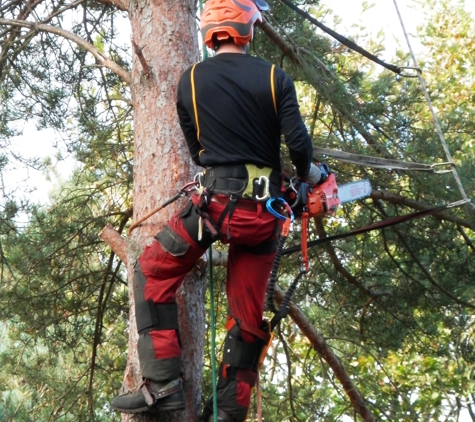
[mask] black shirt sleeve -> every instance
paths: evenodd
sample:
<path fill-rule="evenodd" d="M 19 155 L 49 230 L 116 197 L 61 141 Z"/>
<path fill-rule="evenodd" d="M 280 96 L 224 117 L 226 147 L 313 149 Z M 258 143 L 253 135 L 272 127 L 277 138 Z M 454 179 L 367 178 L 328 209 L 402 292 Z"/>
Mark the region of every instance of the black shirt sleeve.
<path fill-rule="evenodd" d="M 313 148 L 309 135 L 301 116 L 298 103 L 294 84 L 288 75 L 282 71 L 276 69 L 276 83 L 279 88 L 277 91 L 279 117 L 281 132 L 288 147 L 291 160 L 295 166 L 299 177 L 304 177 L 308 174 L 312 160 Z"/>

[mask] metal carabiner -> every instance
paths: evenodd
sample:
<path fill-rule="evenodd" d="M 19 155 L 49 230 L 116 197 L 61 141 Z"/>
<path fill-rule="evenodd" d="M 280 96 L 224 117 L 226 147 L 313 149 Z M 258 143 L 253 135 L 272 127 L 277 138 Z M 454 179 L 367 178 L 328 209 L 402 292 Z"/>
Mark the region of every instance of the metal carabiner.
<path fill-rule="evenodd" d="M 421 75 L 422 75 L 422 69 L 418 67 L 404 66 L 398 66 L 398 69 L 401 70 L 400 74 L 399 72 L 399 76 L 410 78 L 416 78 Z M 410 70 L 415 72 L 417 73 L 406 73 L 402 72 L 402 70 Z"/>
<path fill-rule="evenodd" d="M 289 188 L 294 192 L 295 196 L 295 200 L 292 205 L 289 206 L 292 208 L 298 204 L 299 200 L 299 192 L 296 188 L 293 182 L 294 180 L 294 178 L 290 178 L 289 181 Z"/>
<path fill-rule="evenodd" d="M 265 200 L 265 199 L 269 198 L 270 195 L 269 190 L 269 180 L 266 176 L 262 175 L 259 178 L 258 183 L 259 187 L 261 185 L 261 181 L 264 180 L 265 182 L 265 195 L 261 197 L 260 197 L 256 195 L 255 198 L 256 200 L 261 201 Z"/>
<path fill-rule="evenodd" d="M 199 172 L 194 176 L 193 180 L 197 185 L 196 189 L 197 193 L 201 195 L 203 192 L 205 188 L 202 184 L 201 182 L 204 175 L 204 173 L 203 172 Z"/>

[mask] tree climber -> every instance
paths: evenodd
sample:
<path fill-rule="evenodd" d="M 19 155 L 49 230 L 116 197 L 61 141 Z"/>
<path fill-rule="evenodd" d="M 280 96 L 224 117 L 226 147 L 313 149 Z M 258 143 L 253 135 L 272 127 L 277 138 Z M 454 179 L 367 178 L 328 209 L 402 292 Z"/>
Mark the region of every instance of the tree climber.
<path fill-rule="evenodd" d="M 220 366 L 217 393 L 219 421 L 240 422 L 245 420 L 250 404 L 251 390 L 256 381 L 259 357 L 269 337 L 268 323 L 263 321 L 265 293 L 275 254 L 279 222 L 265 207 L 266 198 L 281 196 L 280 144 L 283 136 L 298 176 L 315 186 L 322 177 L 319 168 L 311 163 L 313 148 L 300 114 L 294 85 L 288 75 L 271 64 L 247 54 L 247 48 L 253 36 L 254 24 L 262 20 L 260 11 L 269 8 L 263 0 L 207 0 L 201 18 L 201 31 L 205 45 L 217 51 L 215 56 L 193 66 L 182 75 L 177 89 L 177 110 L 180 122 L 193 162 L 205 168 L 200 180 L 200 188 L 187 205 L 173 216 L 166 227 L 156 235 L 152 245 L 146 247 L 135 266 L 134 282 L 137 328 L 139 333 L 138 350 L 143 383 L 137 392 L 116 397 L 112 403 L 112 408 L 125 413 L 133 413 L 183 409 L 185 405 L 181 383 L 181 350 L 177 317 L 176 292 L 187 274 L 212 243 L 218 240 L 229 245 L 226 291 L 228 300 L 228 318 L 223 360 Z M 212 399 L 199 419 L 206 422 L 213 421 Z"/>

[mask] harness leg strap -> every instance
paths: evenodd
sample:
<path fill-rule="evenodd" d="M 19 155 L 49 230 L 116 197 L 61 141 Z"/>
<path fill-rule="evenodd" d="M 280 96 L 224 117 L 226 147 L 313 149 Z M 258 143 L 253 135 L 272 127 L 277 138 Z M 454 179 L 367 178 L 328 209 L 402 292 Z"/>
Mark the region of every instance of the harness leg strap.
<path fill-rule="evenodd" d="M 179 330 L 178 321 L 178 311 L 177 304 L 175 303 L 155 304 L 151 299 L 137 303 L 135 308 L 136 312 L 137 329 L 140 335 L 141 334 L 147 331 L 156 330 Z"/>
<path fill-rule="evenodd" d="M 232 379 L 244 382 L 254 388 L 258 375 L 258 370 L 264 358 L 272 339 L 268 322 L 264 321 L 261 330 L 255 329 L 248 331 L 255 335 L 255 339 L 252 343 L 244 341 L 241 335 L 241 328 L 243 324 L 238 322 L 233 318 L 229 320 L 227 325 L 228 331 L 224 344 L 224 351 L 221 372 L 220 382 L 225 382 L 225 379 Z"/>

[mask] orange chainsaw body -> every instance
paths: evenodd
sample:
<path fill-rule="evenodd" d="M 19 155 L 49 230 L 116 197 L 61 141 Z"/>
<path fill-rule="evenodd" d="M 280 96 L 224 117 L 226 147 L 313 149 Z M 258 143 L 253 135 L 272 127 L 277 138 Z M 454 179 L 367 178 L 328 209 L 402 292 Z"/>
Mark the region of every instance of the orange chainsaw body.
<path fill-rule="evenodd" d="M 335 174 L 331 173 L 325 182 L 320 185 L 314 187 L 310 187 L 308 193 L 308 201 L 307 205 L 309 217 L 322 217 L 329 214 L 333 214 L 338 206 L 340 205 L 340 200 L 338 196 L 338 187 L 336 181 Z"/>

